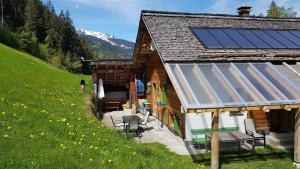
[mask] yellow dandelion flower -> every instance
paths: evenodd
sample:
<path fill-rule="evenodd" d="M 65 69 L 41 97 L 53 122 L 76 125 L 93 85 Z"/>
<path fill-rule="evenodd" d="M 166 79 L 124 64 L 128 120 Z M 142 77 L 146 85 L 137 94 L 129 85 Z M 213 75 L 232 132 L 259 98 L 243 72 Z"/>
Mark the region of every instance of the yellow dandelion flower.
<path fill-rule="evenodd" d="M 95 148 L 94 146 L 94 149 L 98 149 L 97 145 Z"/>
<path fill-rule="evenodd" d="M 85 135 L 81 135 L 81 137 L 85 137 Z"/>
<path fill-rule="evenodd" d="M 12 128 L 9 126 L 6 128 L 9 130 Z"/>
<path fill-rule="evenodd" d="M 89 161 L 93 161 L 94 160 L 90 158 Z"/>
<path fill-rule="evenodd" d="M 93 148 L 92 144 L 90 147 L 91 148 Z"/>
<path fill-rule="evenodd" d="M 108 162 L 109 163 L 111 163 L 113 161 L 109 159 Z"/>
<path fill-rule="evenodd" d="M 35 136 L 31 134 L 30 133 L 30 138 L 33 138 Z"/>
<path fill-rule="evenodd" d="M 65 144 L 60 144 L 60 147 L 63 147 L 64 145 Z"/>
<path fill-rule="evenodd" d="M 5 139 L 6 138 L 10 137 L 8 135 L 4 135 Z"/>
<path fill-rule="evenodd" d="M 66 118 L 64 118 L 60 121 L 65 122 L 66 120 Z"/>
<path fill-rule="evenodd" d="M 137 153 L 135 152 L 131 153 L 134 155 Z"/>

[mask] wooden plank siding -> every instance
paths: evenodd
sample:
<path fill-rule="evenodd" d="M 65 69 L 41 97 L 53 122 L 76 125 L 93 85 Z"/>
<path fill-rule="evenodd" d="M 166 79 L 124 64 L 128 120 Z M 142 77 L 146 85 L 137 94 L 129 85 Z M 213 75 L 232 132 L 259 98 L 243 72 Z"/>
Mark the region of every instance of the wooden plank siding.
<path fill-rule="evenodd" d="M 152 89 L 150 94 L 146 94 L 146 98 L 151 104 L 152 109 L 153 107 L 153 112 L 157 112 L 156 116 L 166 124 L 170 128 L 175 131 L 174 127 L 174 119 L 178 119 L 179 129 L 180 131 L 177 133 L 179 136 L 184 138 L 184 116 L 181 112 L 181 103 L 174 88 L 171 83 L 161 60 L 159 57 L 157 52 L 153 52 L 147 56 L 147 63 L 145 69 L 145 76 L 146 82 L 152 82 Z M 166 106 L 157 106 L 156 101 L 158 100 L 162 100 L 162 86 L 164 86 L 166 90 L 167 102 Z M 158 96 L 156 89 L 160 91 Z M 160 87 L 156 87 L 157 84 Z"/>
<path fill-rule="evenodd" d="M 250 118 L 254 120 L 256 128 L 259 129 L 267 128 L 272 130 L 273 129 L 279 129 L 290 130 L 294 130 L 295 121 L 295 117 L 296 109 L 292 109 L 292 111 L 289 111 L 281 109 L 278 109 L 274 110 L 270 110 L 270 112 L 258 111 L 249 111 L 248 116 L 248 118 Z"/>

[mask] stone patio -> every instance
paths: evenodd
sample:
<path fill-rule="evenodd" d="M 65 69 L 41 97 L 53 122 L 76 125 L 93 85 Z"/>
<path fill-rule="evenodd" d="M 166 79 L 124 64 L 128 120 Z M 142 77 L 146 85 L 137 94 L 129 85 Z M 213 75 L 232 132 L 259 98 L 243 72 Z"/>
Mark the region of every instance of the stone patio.
<path fill-rule="evenodd" d="M 139 143 L 159 143 L 165 145 L 170 151 L 180 155 L 193 155 L 206 152 L 205 151 L 205 146 L 200 144 L 200 148 L 198 145 L 194 145 L 190 143 L 186 142 L 181 138 L 172 133 L 165 125 L 161 128 L 161 123 L 159 120 L 152 116 L 149 117 L 150 121 L 149 121 L 146 126 L 142 126 L 144 130 L 144 132 L 142 132 L 142 136 L 141 138 L 135 137 L 136 141 Z M 132 113 L 129 111 L 111 111 L 113 112 L 109 112 L 105 113 L 102 120 L 105 125 L 110 128 L 113 128 L 113 124 L 110 115 L 111 115 L 115 122 L 117 120 L 122 120 L 122 116 L 126 115 L 130 115 Z M 221 144 L 220 146 L 220 150 L 223 151 L 227 151 L 238 150 L 238 148 L 237 144 L 233 143 L 229 143 L 225 144 Z M 251 150 L 251 146 L 247 143 L 242 143 L 241 148 L 242 149 Z M 134 115 L 138 115 L 141 119 L 145 118 L 143 114 L 136 114 Z"/>

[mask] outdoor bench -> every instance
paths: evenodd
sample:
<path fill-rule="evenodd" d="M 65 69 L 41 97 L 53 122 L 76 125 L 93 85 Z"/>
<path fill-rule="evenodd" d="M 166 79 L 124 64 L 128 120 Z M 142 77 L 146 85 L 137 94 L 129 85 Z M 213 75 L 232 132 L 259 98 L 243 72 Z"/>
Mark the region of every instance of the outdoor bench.
<path fill-rule="evenodd" d="M 195 144 L 200 146 L 200 144 L 205 143 L 210 140 L 206 140 L 205 138 L 205 134 L 210 133 L 211 133 L 211 128 L 203 128 L 199 129 L 191 129 L 192 135 L 196 137 L 194 137 L 192 138 L 192 142 Z M 239 131 L 239 127 L 221 127 L 223 128 L 219 128 L 219 132 L 226 132 Z M 199 135 L 203 135 L 203 137 L 199 137 Z"/>

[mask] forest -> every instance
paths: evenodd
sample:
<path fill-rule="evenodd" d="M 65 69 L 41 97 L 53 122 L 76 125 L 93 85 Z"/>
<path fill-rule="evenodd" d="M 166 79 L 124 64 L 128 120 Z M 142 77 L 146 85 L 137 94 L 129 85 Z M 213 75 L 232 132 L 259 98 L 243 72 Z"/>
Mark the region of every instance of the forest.
<path fill-rule="evenodd" d="M 76 73 L 80 73 L 82 68 L 80 58 L 91 59 L 93 55 L 87 44 L 79 37 L 73 24 L 69 11 L 60 10 L 57 14 L 50 0 L 44 4 L 39 0 L 1 0 L 1 19 L 0 38 L 0 42 L 17 49 L 25 51 L 39 58 L 55 65 L 60 68 Z"/>

